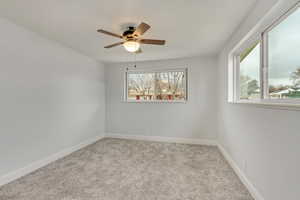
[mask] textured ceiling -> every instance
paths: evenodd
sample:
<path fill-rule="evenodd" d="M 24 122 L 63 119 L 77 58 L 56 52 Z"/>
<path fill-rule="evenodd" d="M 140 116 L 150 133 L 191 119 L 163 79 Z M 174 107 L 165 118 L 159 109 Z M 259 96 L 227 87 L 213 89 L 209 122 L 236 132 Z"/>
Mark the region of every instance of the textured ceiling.
<path fill-rule="evenodd" d="M 0 16 L 7 18 L 16 23 L 41 34 L 48 38 L 59 42 L 95 59 L 108 62 L 114 62 L 131 61 L 134 56 L 124 50 L 122 46 L 114 48 L 108 50 L 103 48 L 104 45 L 110 44 L 118 41 L 118 39 L 100 34 L 95 31 L 100 28 L 119 33 L 120 33 L 129 25 L 139 24 L 142 20 L 153 27 L 143 36 L 146 38 L 161 39 L 165 39 L 168 43 L 164 46 L 141 45 L 144 53 L 137 55 L 137 60 L 153 60 L 186 57 L 201 55 L 209 55 L 218 53 L 222 47 L 253 6 L 256 0 L 140 0 L 26 0 L 0 0 Z"/>

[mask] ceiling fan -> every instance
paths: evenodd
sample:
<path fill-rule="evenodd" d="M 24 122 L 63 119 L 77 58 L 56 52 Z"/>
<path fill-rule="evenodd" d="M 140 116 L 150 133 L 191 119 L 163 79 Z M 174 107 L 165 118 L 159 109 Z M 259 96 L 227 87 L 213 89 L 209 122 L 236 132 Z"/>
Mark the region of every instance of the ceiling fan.
<path fill-rule="evenodd" d="M 125 31 L 124 31 L 122 35 L 117 34 L 101 29 L 97 30 L 98 32 L 115 37 L 122 39 L 123 39 L 123 41 L 109 45 L 108 45 L 103 48 L 110 48 L 115 47 L 121 45 L 123 45 L 126 50 L 130 52 L 138 53 L 142 53 L 140 46 L 140 44 L 162 45 L 166 44 L 165 43 L 165 40 L 144 39 L 140 38 L 149 28 L 150 30 L 150 25 L 147 24 L 143 22 L 138 26 L 136 27 L 131 26 Z"/>

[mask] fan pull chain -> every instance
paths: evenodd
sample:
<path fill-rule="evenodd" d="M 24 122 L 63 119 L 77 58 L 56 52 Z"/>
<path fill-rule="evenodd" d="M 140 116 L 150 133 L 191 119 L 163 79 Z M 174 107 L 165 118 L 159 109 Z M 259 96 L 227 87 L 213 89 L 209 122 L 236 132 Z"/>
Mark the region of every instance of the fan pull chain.
<path fill-rule="evenodd" d="M 136 59 L 136 53 L 134 53 L 134 68 L 137 68 L 136 62 L 137 64 Z M 129 69 L 129 67 L 127 67 L 126 70 L 127 72 Z"/>
<path fill-rule="evenodd" d="M 136 68 L 136 53 L 134 53 L 134 68 Z"/>

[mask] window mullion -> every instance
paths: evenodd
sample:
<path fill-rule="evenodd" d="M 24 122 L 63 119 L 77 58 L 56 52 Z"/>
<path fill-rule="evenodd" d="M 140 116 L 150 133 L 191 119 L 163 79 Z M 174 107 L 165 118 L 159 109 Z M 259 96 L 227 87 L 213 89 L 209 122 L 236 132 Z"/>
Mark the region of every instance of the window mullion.
<path fill-rule="evenodd" d="M 124 84 L 125 82 L 124 96 L 124 100 L 128 100 L 128 71 L 126 71 L 125 74 L 125 79 Z"/>
<path fill-rule="evenodd" d="M 260 57 L 260 88 L 261 86 L 260 95 L 260 99 L 264 99 L 265 95 L 265 84 L 264 69 L 265 63 L 264 65 L 265 60 L 264 55 L 265 47 L 264 42 L 265 44 L 264 35 L 265 34 L 261 34 L 261 40 Z"/>
<path fill-rule="evenodd" d="M 236 69 L 233 71 L 235 72 L 234 77 L 234 81 L 233 79 L 235 87 L 233 89 L 234 94 L 235 98 L 235 102 L 236 101 L 240 100 L 240 59 L 241 59 L 239 54 L 238 56 L 236 56 L 234 61 L 235 63 Z"/>
<path fill-rule="evenodd" d="M 155 83 L 154 88 L 154 95 L 153 100 L 157 100 L 157 85 L 158 79 L 157 74 L 159 73 L 155 72 L 155 78 L 154 85 Z"/>
<path fill-rule="evenodd" d="M 268 80 L 268 37 L 266 32 L 264 32 L 263 34 L 262 32 L 262 37 L 261 54 L 261 77 L 262 91 L 261 95 L 262 94 L 261 98 L 263 99 L 267 99 L 269 97 Z"/>

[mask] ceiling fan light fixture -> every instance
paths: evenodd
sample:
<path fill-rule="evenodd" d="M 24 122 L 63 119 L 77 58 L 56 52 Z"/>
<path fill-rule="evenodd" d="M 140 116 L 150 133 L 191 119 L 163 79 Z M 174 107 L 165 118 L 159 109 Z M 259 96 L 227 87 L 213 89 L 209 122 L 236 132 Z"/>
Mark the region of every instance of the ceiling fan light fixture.
<path fill-rule="evenodd" d="M 141 44 L 154 45 L 165 45 L 165 40 L 149 39 L 145 39 L 140 37 L 151 28 L 151 26 L 143 22 L 136 27 L 128 27 L 128 29 L 121 34 L 119 34 L 113 33 L 102 29 L 96 30 L 100 33 L 122 39 L 122 41 L 109 45 L 103 47 L 107 49 L 121 45 L 123 45 L 126 51 L 133 53 L 142 53 L 142 51 L 140 48 Z"/>
<path fill-rule="evenodd" d="M 129 52 L 134 52 L 138 51 L 140 47 L 140 43 L 135 41 L 125 41 L 123 45 L 125 49 Z"/>

